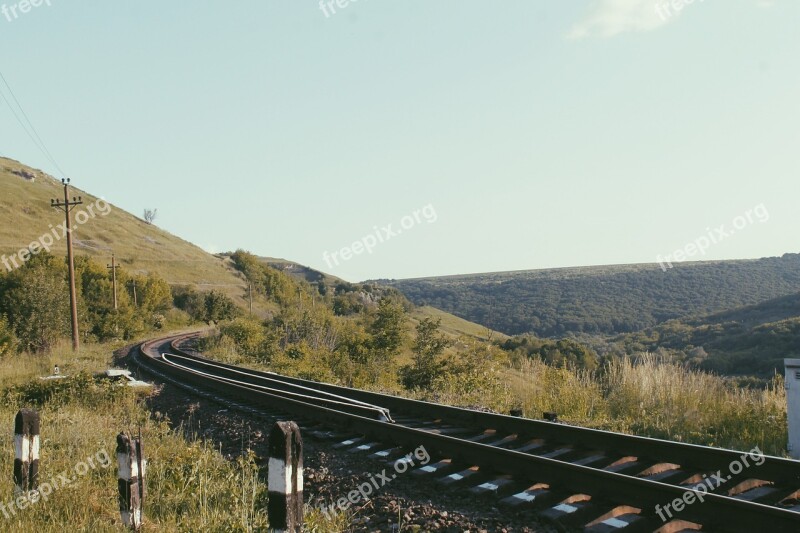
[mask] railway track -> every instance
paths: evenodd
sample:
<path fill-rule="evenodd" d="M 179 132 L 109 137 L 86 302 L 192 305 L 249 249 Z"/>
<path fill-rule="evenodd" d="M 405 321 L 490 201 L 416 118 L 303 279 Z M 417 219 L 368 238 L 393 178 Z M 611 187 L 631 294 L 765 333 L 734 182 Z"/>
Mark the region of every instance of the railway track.
<path fill-rule="evenodd" d="M 406 451 L 423 445 L 433 459 L 428 464 L 414 469 L 413 474 L 484 497 L 495 498 L 510 511 L 524 506 L 536 508 L 542 516 L 567 527 L 594 533 L 655 531 L 670 533 L 683 531 L 800 532 L 800 461 L 628 435 L 451 407 L 256 371 L 212 361 L 183 349 L 182 344 L 197 333 L 142 344 L 135 360 L 145 370 L 206 395 L 210 392 L 249 410 L 277 410 L 301 421 L 318 436 L 339 439 L 338 447 L 353 449 L 390 462 L 403 457 Z"/>

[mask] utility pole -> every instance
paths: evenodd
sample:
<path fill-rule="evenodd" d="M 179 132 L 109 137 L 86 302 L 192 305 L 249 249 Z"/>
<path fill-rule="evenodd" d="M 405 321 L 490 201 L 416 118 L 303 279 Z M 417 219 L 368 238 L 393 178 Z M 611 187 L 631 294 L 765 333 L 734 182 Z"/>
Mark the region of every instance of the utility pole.
<path fill-rule="evenodd" d="M 106 266 L 112 271 L 113 295 L 114 310 L 118 309 L 117 284 L 116 272 L 119 266 L 115 264 L 115 257 L 112 253 L 111 265 Z"/>
<path fill-rule="evenodd" d="M 137 293 L 136 288 L 136 280 L 134 279 L 132 280 L 131 280 L 133 291 L 133 295 L 134 303 L 135 307 L 138 307 Z"/>
<path fill-rule="evenodd" d="M 51 207 L 60 209 L 65 212 L 66 223 L 68 264 L 71 312 L 71 322 L 73 351 L 79 350 L 79 338 L 76 289 L 75 280 L 74 261 L 70 212 L 74 207 L 83 203 L 80 196 L 69 199 L 69 179 L 62 179 L 62 183 L 64 187 L 64 201 L 51 199 Z"/>

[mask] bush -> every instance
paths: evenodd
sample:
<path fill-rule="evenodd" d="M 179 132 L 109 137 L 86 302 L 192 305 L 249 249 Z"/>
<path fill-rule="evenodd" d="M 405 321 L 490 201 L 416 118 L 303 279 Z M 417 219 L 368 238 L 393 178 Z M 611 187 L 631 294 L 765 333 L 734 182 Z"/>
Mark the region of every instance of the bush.
<path fill-rule="evenodd" d="M 3 391 L 3 403 L 8 406 L 21 405 L 37 407 L 47 405 L 52 408 L 62 406 L 71 403 L 88 406 L 92 406 L 114 401 L 125 394 L 132 393 L 133 389 L 123 387 L 106 380 L 100 382 L 96 381 L 92 375 L 85 372 L 80 372 L 72 376 L 50 380 L 32 380 L 22 384 L 8 388 Z"/>
<path fill-rule="evenodd" d="M 5 316 L 0 315 L 0 357 L 10 354 L 15 352 L 17 347 L 17 340 L 12 329 Z"/>
<path fill-rule="evenodd" d="M 221 325 L 220 330 L 221 335 L 228 337 L 233 341 L 237 351 L 240 355 L 258 358 L 266 351 L 267 337 L 265 329 L 263 325 L 253 319 L 241 317 Z"/>
<path fill-rule="evenodd" d="M 414 357 L 414 364 L 401 368 L 401 381 L 406 389 L 430 389 L 434 382 L 442 373 L 445 369 L 446 365 L 440 358 L 446 348 L 453 343 L 444 335 L 439 330 L 441 319 L 426 317 L 419 322 L 416 328 L 417 336 L 413 347 Z"/>
<path fill-rule="evenodd" d="M 206 322 L 210 324 L 214 322 L 218 323 L 225 320 L 230 320 L 239 316 L 241 311 L 234 301 L 225 294 L 215 290 L 207 293 L 201 293 L 191 286 L 177 286 L 172 289 L 172 296 L 175 307 L 188 313 L 191 318 L 196 321 Z"/>

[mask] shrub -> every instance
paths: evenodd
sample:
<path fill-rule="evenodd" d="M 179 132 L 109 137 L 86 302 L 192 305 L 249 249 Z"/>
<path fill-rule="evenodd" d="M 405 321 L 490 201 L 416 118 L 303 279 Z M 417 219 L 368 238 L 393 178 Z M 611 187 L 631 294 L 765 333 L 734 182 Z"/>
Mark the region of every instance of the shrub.
<path fill-rule="evenodd" d="M 10 354 L 15 352 L 17 347 L 17 340 L 12 329 L 5 316 L 0 315 L 0 357 Z"/>
<path fill-rule="evenodd" d="M 221 325 L 220 330 L 221 335 L 229 337 L 234 343 L 239 354 L 245 356 L 258 358 L 266 351 L 267 338 L 266 331 L 263 325 L 253 319 L 241 317 Z"/>

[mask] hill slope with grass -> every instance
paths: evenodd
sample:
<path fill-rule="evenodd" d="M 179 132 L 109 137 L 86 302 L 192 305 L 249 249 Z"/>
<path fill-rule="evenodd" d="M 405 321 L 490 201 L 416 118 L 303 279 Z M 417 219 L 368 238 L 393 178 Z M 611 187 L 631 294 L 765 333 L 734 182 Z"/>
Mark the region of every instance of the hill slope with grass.
<path fill-rule="evenodd" d="M 107 215 L 102 215 L 98 207 L 93 208 L 96 216 L 81 224 L 75 224 L 73 235 L 76 255 L 85 255 L 109 262 L 113 252 L 118 263 L 133 273 L 157 273 L 171 284 L 194 284 L 200 287 L 216 288 L 243 303 L 247 285 L 226 259 L 219 258 L 184 240 L 121 209 L 111 205 Z M 64 213 L 50 206 L 51 199 L 63 199 L 63 187 L 60 182 L 46 174 L 10 159 L 0 157 L 0 254 L 11 256 L 26 248 L 32 243 L 64 222 Z M 98 198 L 77 188 L 71 188 L 71 195 L 82 196 L 84 203 L 73 211 L 73 217 L 97 203 Z M 66 254 L 66 237 L 54 242 L 51 251 L 57 255 Z"/>
<path fill-rule="evenodd" d="M 157 273 L 171 285 L 195 285 L 202 291 L 217 290 L 230 297 L 244 309 L 248 303 L 248 284 L 243 275 L 233 265 L 228 255 L 212 255 L 199 247 L 112 205 L 106 215 L 96 205 L 99 198 L 77 188 L 71 188 L 71 196 L 82 196 L 84 204 L 73 211 L 73 216 L 92 205 L 95 216 L 84 223 L 75 225 L 73 234 L 76 256 L 84 255 L 92 257 L 101 262 L 110 262 L 112 253 L 123 268 L 133 274 Z M 53 235 L 52 231 L 65 221 L 63 213 L 50 205 L 51 199 L 63 199 L 63 186 L 59 181 L 43 172 L 11 159 L 0 157 L 0 261 L 4 254 L 13 269 L 13 263 L 9 258 L 15 255 L 17 264 L 22 263 L 17 254 L 46 234 Z M 285 259 L 261 258 L 266 264 L 297 279 L 311 283 L 322 282 L 331 287 L 346 281 Z M 441 311 L 426 308 L 415 313 L 420 316 L 439 316 L 453 333 L 479 336 L 487 335 L 487 329 Z M 274 312 L 276 307 L 263 299 L 256 298 L 253 305 L 256 312 Z M 66 254 L 66 238 L 55 239 L 50 252 L 59 256 Z M 0 272 L 9 270 L 0 263 Z"/>
<path fill-rule="evenodd" d="M 783 374 L 783 358 L 800 358 L 800 293 L 705 316 L 671 321 L 634 333 L 621 335 L 612 339 L 582 338 L 584 342 L 591 345 L 598 353 L 610 353 L 618 355 L 632 355 L 646 351 L 668 355 L 677 360 L 691 363 L 702 369 L 728 375 L 754 375 L 769 379 L 774 373 Z"/>
<path fill-rule="evenodd" d="M 397 288 L 417 305 L 430 305 L 510 335 L 532 332 L 538 336 L 553 337 L 572 333 L 615 334 L 638 331 L 673 319 L 716 313 L 789 295 L 800 291 L 800 254 L 785 254 L 784 256 L 750 260 L 715 261 L 682 263 L 664 271 L 656 264 L 618 265 L 491 273 L 399 280 L 379 280 L 383 284 Z"/>

